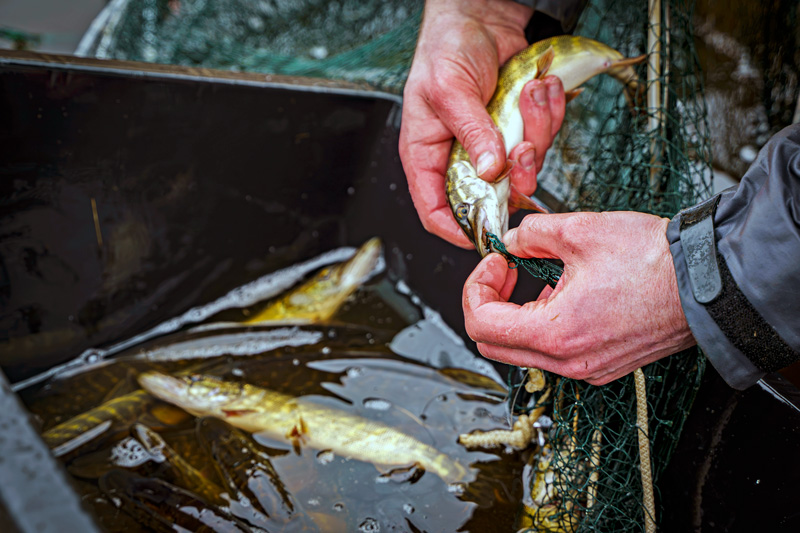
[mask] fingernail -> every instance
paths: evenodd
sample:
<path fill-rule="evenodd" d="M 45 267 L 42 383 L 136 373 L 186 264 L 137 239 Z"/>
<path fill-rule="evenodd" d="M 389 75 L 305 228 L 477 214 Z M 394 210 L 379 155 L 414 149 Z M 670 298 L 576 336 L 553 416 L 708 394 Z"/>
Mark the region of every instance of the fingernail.
<path fill-rule="evenodd" d="M 481 176 L 494 165 L 495 161 L 495 157 L 493 153 L 489 151 L 485 151 L 478 157 L 476 170 L 478 175 Z"/>
<path fill-rule="evenodd" d="M 535 159 L 535 149 L 531 148 L 523 153 L 519 158 L 519 162 L 525 170 L 530 170 L 534 167 Z"/>
<path fill-rule="evenodd" d="M 548 92 L 549 98 L 554 99 L 552 98 L 557 98 L 563 94 L 562 89 L 558 83 L 548 83 Z"/>
<path fill-rule="evenodd" d="M 534 100 L 536 104 L 541 106 L 546 105 L 547 101 L 547 90 L 545 86 L 539 83 L 533 90 L 533 94 L 532 95 Z"/>

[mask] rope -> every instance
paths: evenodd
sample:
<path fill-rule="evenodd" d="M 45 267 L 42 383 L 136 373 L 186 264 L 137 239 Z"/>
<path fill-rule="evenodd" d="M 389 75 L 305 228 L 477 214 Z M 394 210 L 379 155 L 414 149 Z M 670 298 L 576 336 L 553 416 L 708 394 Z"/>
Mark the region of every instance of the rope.
<path fill-rule="evenodd" d="M 644 372 L 640 368 L 634 371 L 637 411 L 637 422 L 640 459 L 640 467 L 643 489 L 643 504 L 645 511 L 645 533 L 655 533 L 656 529 L 652 474 L 651 471 L 650 448 L 648 429 L 647 398 Z"/>

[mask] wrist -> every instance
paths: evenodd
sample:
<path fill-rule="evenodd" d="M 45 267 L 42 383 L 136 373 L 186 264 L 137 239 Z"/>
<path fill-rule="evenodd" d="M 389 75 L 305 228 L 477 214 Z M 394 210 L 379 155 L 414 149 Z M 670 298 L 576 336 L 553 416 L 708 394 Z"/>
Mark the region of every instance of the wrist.
<path fill-rule="evenodd" d="M 534 11 L 531 7 L 516 2 L 512 0 L 428 0 L 425 4 L 423 23 L 423 31 L 428 21 L 451 18 L 455 20 L 467 18 L 475 20 L 489 26 L 493 25 L 516 28 L 522 30 L 526 27 Z"/>

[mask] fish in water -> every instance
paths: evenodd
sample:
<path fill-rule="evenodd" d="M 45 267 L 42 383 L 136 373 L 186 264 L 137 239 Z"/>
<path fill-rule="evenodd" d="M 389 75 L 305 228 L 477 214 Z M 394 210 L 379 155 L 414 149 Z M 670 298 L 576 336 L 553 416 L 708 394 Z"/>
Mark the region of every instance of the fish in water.
<path fill-rule="evenodd" d="M 261 311 L 244 323 L 247 325 L 284 323 L 297 324 L 325 322 L 330 319 L 355 290 L 365 281 L 375 267 L 380 256 L 382 247 L 380 239 L 372 238 L 364 243 L 349 260 L 323 268 L 307 281 L 269 304 Z"/>
<path fill-rule="evenodd" d="M 496 90 L 486 108 L 502 134 L 507 152 L 523 140 L 524 126 L 519 107 L 519 98 L 524 85 L 530 80 L 550 75 L 560 77 L 569 101 L 579 94 L 581 84 L 600 73 L 607 73 L 625 85 L 626 96 L 630 102 L 639 100 L 641 94 L 637 76 L 632 66 L 647 57 L 626 58 L 618 51 L 600 42 L 583 37 L 571 36 L 559 36 L 538 41 L 515 55 L 500 69 Z M 479 178 L 464 147 L 456 140 L 451 151 L 446 174 L 446 189 L 447 197 L 456 221 L 483 257 L 493 251 L 487 232 L 500 237 L 508 230 L 508 205 L 543 212 L 549 212 L 530 198 L 512 188 L 508 177 L 510 166 L 491 184 Z"/>
<path fill-rule="evenodd" d="M 179 406 L 195 416 L 211 416 L 221 419 L 238 428 L 276 440 L 291 441 L 297 451 L 301 445 L 320 450 L 330 450 L 339 455 L 383 466 L 407 466 L 415 464 L 436 474 L 447 483 L 465 482 L 470 472 L 460 464 L 435 448 L 389 426 L 331 407 L 248 384 L 223 381 L 214 377 L 198 375 L 175 377 L 157 372 L 147 372 L 139 376 L 141 386 L 156 397 Z"/>
<path fill-rule="evenodd" d="M 133 517 L 150 530 L 160 532 L 186 531 L 207 533 L 216 532 L 222 533 L 251 532 L 251 528 L 242 521 L 190 491 L 177 487 L 159 479 L 142 477 L 124 470 L 112 470 L 100 478 L 99 485 L 112 502 Z"/>
<path fill-rule="evenodd" d="M 56 457 L 68 454 L 89 443 L 97 444 L 127 430 L 132 422 L 139 421 L 153 428 L 161 428 L 173 426 L 185 420 L 187 416 L 169 404 L 157 401 L 144 391 L 140 389 L 108 401 L 49 429 L 42 434 L 43 441 L 49 446 Z"/>

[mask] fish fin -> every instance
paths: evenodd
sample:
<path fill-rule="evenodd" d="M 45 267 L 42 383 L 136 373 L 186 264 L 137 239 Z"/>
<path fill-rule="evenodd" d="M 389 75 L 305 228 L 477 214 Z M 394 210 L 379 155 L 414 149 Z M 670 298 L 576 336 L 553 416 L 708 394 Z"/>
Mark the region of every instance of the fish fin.
<path fill-rule="evenodd" d="M 581 94 L 584 90 L 584 88 L 580 87 L 565 92 L 566 102 L 567 104 Z"/>
<path fill-rule="evenodd" d="M 494 181 L 495 184 L 509 177 L 513 168 L 514 168 L 515 162 L 508 159 L 504 168 L 499 175 Z"/>
<path fill-rule="evenodd" d="M 546 206 L 541 205 L 530 197 L 520 192 L 512 185 L 510 195 L 508 202 L 509 205 L 520 209 L 530 210 L 542 213 L 552 213 Z"/>
<path fill-rule="evenodd" d="M 613 62 L 611 68 L 614 69 L 621 67 L 632 66 L 640 63 L 647 58 L 647 54 L 643 54 L 636 57 L 628 58 L 624 58 Z"/>
<path fill-rule="evenodd" d="M 547 73 L 553 61 L 555 53 L 554 52 L 554 48 L 552 45 L 537 59 L 537 72 L 535 78 L 540 79 L 544 77 Z"/>
<path fill-rule="evenodd" d="M 647 58 L 647 53 L 639 56 L 631 58 L 624 58 L 614 62 L 608 70 L 607 73 L 625 85 L 624 93 L 627 103 L 634 116 L 638 117 L 645 114 L 640 111 L 646 108 L 645 97 L 646 88 L 640 81 L 631 67 L 642 62 Z"/>
<path fill-rule="evenodd" d="M 234 409 L 232 410 L 222 410 L 226 417 L 232 417 L 241 416 L 254 413 L 256 412 L 256 410 L 250 409 Z"/>
<path fill-rule="evenodd" d="M 286 436 L 292 444 L 294 452 L 298 455 L 300 455 L 301 449 L 301 444 L 305 444 L 305 437 L 308 433 L 308 429 L 301 415 L 297 423 L 290 429 Z"/>

